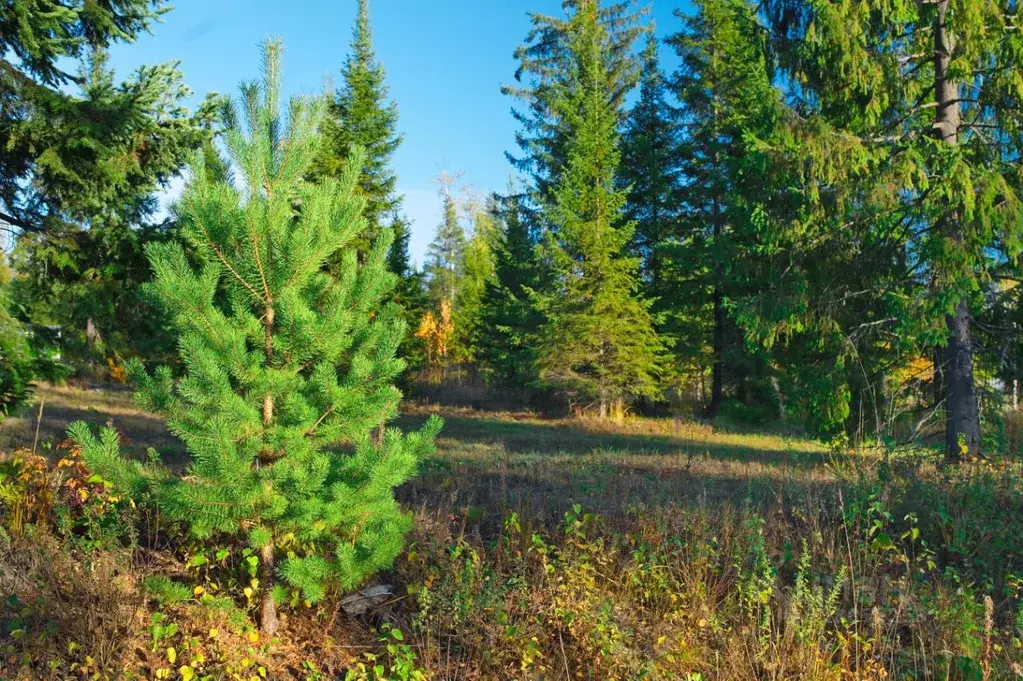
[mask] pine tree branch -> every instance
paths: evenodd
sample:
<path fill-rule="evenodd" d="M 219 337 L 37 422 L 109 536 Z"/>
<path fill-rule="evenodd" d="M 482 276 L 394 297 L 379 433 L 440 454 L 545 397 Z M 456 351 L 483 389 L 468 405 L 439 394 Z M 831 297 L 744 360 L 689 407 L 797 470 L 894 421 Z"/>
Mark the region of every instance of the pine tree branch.
<path fill-rule="evenodd" d="M 249 291 L 257 301 L 262 301 L 261 297 L 254 287 L 241 276 L 212 239 L 208 230 L 201 220 L 197 220 L 196 222 L 211 249 L 216 255 L 221 264 L 231 273 L 233 277 L 239 281 L 245 289 Z"/>
<path fill-rule="evenodd" d="M 304 437 L 310 437 L 314 436 L 317 429 L 335 410 L 335 406 L 333 405 L 326 410 L 308 430 L 304 433 Z"/>

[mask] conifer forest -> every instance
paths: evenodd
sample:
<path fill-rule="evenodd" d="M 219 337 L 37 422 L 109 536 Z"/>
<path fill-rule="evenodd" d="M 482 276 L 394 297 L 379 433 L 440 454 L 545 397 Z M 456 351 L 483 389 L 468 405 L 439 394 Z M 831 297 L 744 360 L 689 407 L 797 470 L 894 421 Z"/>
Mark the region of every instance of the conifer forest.
<path fill-rule="evenodd" d="M 224 65 L 153 61 L 128 72 L 118 65 L 161 38 L 177 10 L 164 0 L 4 0 L 0 15 L 0 680 L 689 681 L 987 681 L 1023 678 L 1023 9 L 1021 0 L 540 0 L 515 6 L 523 29 L 515 40 L 486 36 L 510 67 L 490 85 L 515 133 L 492 159 L 507 168 L 507 183 L 481 188 L 471 167 L 438 167 L 430 195 L 438 219 L 425 222 L 399 169 L 403 153 L 422 154 L 417 136 L 468 100 L 405 108 L 388 60 L 398 42 L 380 27 L 430 30 L 402 12 L 453 13 L 457 0 L 338 3 L 350 25 L 334 26 L 341 62 L 294 60 L 286 39 L 243 31 L 246 3 L 222 11 L 222 31 L 244 33 L 246 78 L 233 92 L 194 92 L 186 83 Z M 485 58 L 466 49 L 464 70 L 432 71 L 425 54 L 419 82 L 458 82 Z M 308 1 L 273 10 L 314 25 L 330 3 Z M 481 34 L 500 3 L 472 3 Z M 183 53 L 212 38 L 201 29 L 175 47 Z M 330 72 L 325 87 L 296 90 Z"/>

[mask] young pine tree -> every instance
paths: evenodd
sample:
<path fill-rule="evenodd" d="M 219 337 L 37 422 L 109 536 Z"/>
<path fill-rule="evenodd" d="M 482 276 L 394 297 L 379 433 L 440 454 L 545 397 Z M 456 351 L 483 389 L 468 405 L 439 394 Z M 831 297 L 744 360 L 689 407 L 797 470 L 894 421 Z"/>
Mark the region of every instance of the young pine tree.
<path fill-rule="evenodd" d="M 147 250 L 156 276 L 149 289 L 173 317 L 186 376 L 176 381 L 166 366 L 149 375 L 137 361 L 128 370 L 140 389 L 140 405 L 166 416 L 171 431 L 183 440 L 192 457 L 184 477 L 162 476 L 153 483 L 161 510 L 184 523 L 195 538 L 242 535 L 261 555 L 262 628 L 269 634 L 277 629 L 278 577 L 316 602 L 331 588 L 351 589 L 395 559 L 410 521 L 394 500 L 392 489 L 413 474 L 418 460 L 429 452 L 441 422 L 432 419 L 421 432 L 407 436 L 391 428 L 375 439 L 370 435 L 396 415 L 400 394 L 392 384 L 404 364 L 394 356 L 405 330 L 399 309 L 388 301 L 396 279 L 385 264 L 392 234 L 385 229 L 360 265 L 355 244 L 366 228 L 358 193 L 361 153 L 354 154 L 343 174 L 314 185 L 304 179 L 319 147 L 320 100 L 294 99 L 283 117 L 279 109 L 280 44 L 267 43 L 264 82 L 243 86 L 245 128 L 230 130 L 226 143 L 244 189 L 211 179 L 200 156 L 181 202 L 182 233 L 200 261 L 195 268 L 177 243 L 155 244 Z M 70 429 L 90 466 L 99 474 L 132 490 L 139 487 L 139 469 L 117 457 L 116 434 L 108 431 L 98 441 L 81 422 Z M 298 548 L 278 561 L 278 545 L 286 537 L 296 539 Z M 325 272 L 326 262 L 341 262 L 338 279 Z"/>
<path fill-rule="evenodd" d="M 574 401 L 598 404 L 600 416 L 621 412 L 626 402 L 636 397 L 656 395 L 656 379 L 662 360 L 662 344 L 654 329 L 649 303 L 639 295 L 638 259 L 627 255 L 626 249 L 633 235 L 634 225 L 621 219 L 626 194 L 618 188 L 620 107 L 615 105 L 616 73 L 609 68 L 609 53 L 614 44 L 600 19 L 597 0 L 577 2 L 568 30 L 572 71 L 554 104 L 568 131 L 565 139 L 566 165 L 558 174 L 548 212 L 552 227 L 543 245 L 553 269 L 552 281 L 540 297 L 540 306 L 546 317 L 537 358 L 540 381 L 567 392 Z"/>

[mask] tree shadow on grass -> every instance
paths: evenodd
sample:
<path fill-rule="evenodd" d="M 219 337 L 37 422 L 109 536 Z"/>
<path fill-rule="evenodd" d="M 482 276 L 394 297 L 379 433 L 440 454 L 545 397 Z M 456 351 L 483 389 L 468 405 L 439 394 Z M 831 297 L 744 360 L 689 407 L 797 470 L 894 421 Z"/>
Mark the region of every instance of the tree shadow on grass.
<path fill-rule="evenodd" d="M 399 498 L 417 511 L 463 521 L 485 536 L 496 536 L 506 518 L 514 512 L 531 526 L 555 527 L 575 504 L 612 522 L 630 515 L 647 515 L 668 508 L 710 511 L 716 513 L 751 511 L 770 519 L 794 522 L 794 508 L 814 508 L 816 513 L 835 514 L 838 509 L 838 493 L 843 483 L 834 478 L 780 474 L 760 468 L 745 473 L 733 467 L 723 467 L 711 463 L 688 470 L 656 471 L 623 463 L 609 463 L 594 471 L 578 467 L 551 467 L 528 471 L 484 471 L 470 466 L 433 470 L 427 467 L 423 474 L 400 489 Z"/>
<path fill-rule="evenodd" d="M 180 467 L 187 461 L 188 455 L 182 443 L 169 432 L 161 418 L 138 410 L 125 409 L 120 404 L 110 410 L 101 404 L 97 405 L 68 403 L 68 399 L 45 401 L 40 420 L 38 403 L 27 406 L 19 416 L 6 422 L 0 432 L 0 449 L 7 451 L 19 449 L 31 449 L 37 441 L 36 452 L 51 457 L 59 458 L 61 452 L 54 447 L 67 438 L 67 429 L 73 422 L 84 421 L 96 431 L 108 425 L 118 428 L 122 437 L 122 452 L 126 455 L 144 461 L 150 447 L 154 448 L 166 464 L 173 467 Z"/>
<path fill-rule="evenodd" d="M 600 451 L 615 451 L 623 454 L 704 455 L 725 461 L 746 461 L 767 464 L 780 464 L 806 466 L 818 466 L 829 462 L 830 454 L 806 441 L 794 439 L 771 438 L 769 448 L 743 443 L 742 435 L 703 433 L 656 434 L 599 432 L 571 420 L 544 422 L 530 420 L 523 421 L 475 416 L 470 417 L 444 414 L 445 425 L 440 438 L 464 444 L 481 443 L 499 445 L 512 454 L 539 453 L 585 455 Z M 420 427 L 427 417 L 419 415 L 405 415 L 394 424 L 407 431 Z"/>

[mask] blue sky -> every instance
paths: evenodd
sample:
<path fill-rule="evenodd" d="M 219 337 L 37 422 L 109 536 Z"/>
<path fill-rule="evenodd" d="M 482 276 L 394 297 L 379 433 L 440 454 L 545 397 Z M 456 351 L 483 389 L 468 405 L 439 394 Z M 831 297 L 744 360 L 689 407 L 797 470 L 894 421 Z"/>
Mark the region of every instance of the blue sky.
<path fill-rule="evenodd" d="M 404 143 L 393 159 L 400 192 L 405 195 L 405 211 L 414 222 L 411 249 L 415 260 L 420 263 L 440 217 L 440 202 L 433 179 L 442 169 L 464 172 L 462 180 L 482 193 L 504 188 L 513 172 L 503 153 L 514 147 L 515 123 L 510 114 L 513 100 L 500 94 L 500 85 L 512 82 L 516 63 L 511 54 L 529 30 L 528 11 L 560 13 L 560 0 L 370 0 L 376 50 L 387 71 L 390 94 L 398 103 Z M 258 43 L 267 35 L 278 35 L 284 40 L 284 86 L 289 93 L 320 93 L 329 77 L 337 81 L 349 44 L 356 0 L 178 0 L 153 32 L 133 44 L 112 49 L 112 63 L 122 77 L 141 64 L 178 60 L 188 85 L 194 90 L 196 101 L 210 91 L 235 94 L 238 82 L 258 76 Z M 655 0 L 647 3 L 660 36 L 676 31 L 679 23 L 671 14 L 675 6 L 687 7 L 686 0 Z M 674 63 L 666 53 L 666 66 L 673 69 Z"/>

